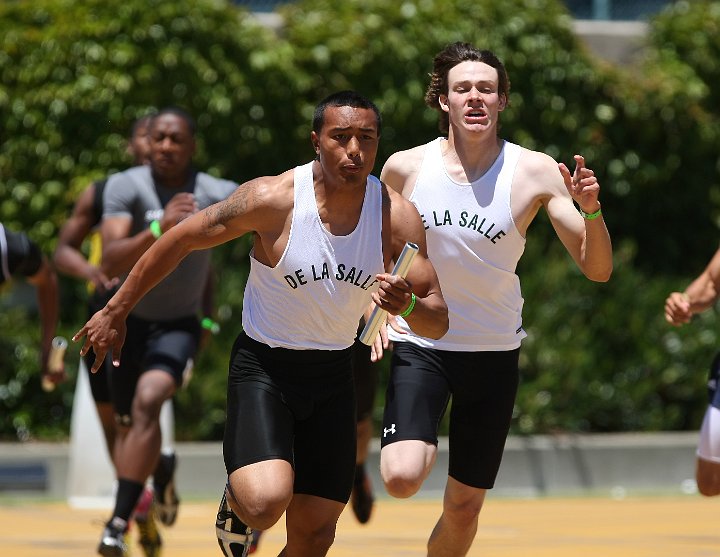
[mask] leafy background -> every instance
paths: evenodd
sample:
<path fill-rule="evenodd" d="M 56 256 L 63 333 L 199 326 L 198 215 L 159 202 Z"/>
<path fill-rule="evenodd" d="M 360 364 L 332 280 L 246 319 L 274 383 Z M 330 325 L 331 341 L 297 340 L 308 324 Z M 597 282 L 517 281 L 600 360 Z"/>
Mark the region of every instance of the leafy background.
<path fill-rule="evenodd" d="M 213 174 L 241 182 L 255 176 L 277 173 L 310 159 L 309 126 L 315 102 L 331 91 L 354 87 L 377 102 L 384 114 L 384 131 L 375 174 L 390 153 L 424 142 L 437 135 L 436 113 L 424 107 L 423 97 L 434 54 L 449 42 L 461 39 L 495 51 L 507 66 L 511 81 L 511 107 L 503 113 L 501 134 L 508 139 L 567 162 L 580 151 L 601 180 L 603 209 L 615 248 L 615 273 L 607 285 L 587 282 L 565 252 L 543 214 L 531 228 L 525 254 L 519 266 L 525 300 L 524 322 L 529 334 L 521 354 L 522 382 L 515 409 L 514 433 L 636 431 L 697 429 L 705 409 L 705 373 L 718 344 L 716 313 L 708 311 L 680 330 L 664 323 L 661 307 L 668 292 L 685 287 L 703 268 L 716 249 L 720 215 L 719 154 L 720 1 L 675 2 L 651 21 L 643 58 L 628 68 L 613 66 L 594 57 L 573 33 L 571 16 L 557 0 L 403 0 L 298 1 L 278 8 L 283 24 L 278 28 L 263 26 L 243 8 L 221 0 L 33 0 L 7 0 L 0 5 L 0 220 L 11 228 L 25 230 L 50 254 L 75 199 L 90 181 L 127 167 L 123 141 L 133 120 L 150 109 L 175 103 L 188 109 L 199 122 L 198 166 Z M 18 282 L 0 300 L 0 439 L 61 439 L 68 435 L 74 380 L 47 395 L 40 390 L 37 370 L 39 329 L 30 288 Z M 238 330 L 250 240 L 243 238 L 215 250 L 221 331 L 200 354 L 192 383 L 176 398 L 177 439 L 214 440 L 223 436 L 227 355 Z M 61 332 L 69 337 L 85 320 L 84 286 L 63 277 Z M 67 369 L 76 370 L 79 356 L 72 348 L 66 358 Z M 378 392 L 376 414 L 381 414 L 383 391 Z"/>

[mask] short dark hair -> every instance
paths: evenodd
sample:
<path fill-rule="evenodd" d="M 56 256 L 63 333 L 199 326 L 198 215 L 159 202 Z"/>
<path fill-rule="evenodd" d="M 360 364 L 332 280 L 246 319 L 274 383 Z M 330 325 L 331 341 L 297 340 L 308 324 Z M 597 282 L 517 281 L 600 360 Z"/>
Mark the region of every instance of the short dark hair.
<path fill-rule="evenodd" d="M 377 122 L 377 134 L 380 136 L 382 124 L 382 120 L 380 112 L 376 105 L 371 101 L 356 91 L 348 90 L 344 90 L 332 94 L 323 99 L 316 107 L 313 118 L 312 125 L 312 130 L 319 134 L 324 123 L 324 116 L 326 108 L 330 106 L 337 107 L 341 107 L 346 106 L 356 108 L 371 109 L 375 113 Z"/>
<path fill-rule="evenodd" d="M 133 124 L 131 130 L 130 138 L 134 138 L 140 128 L 144 126 L 149 127 L 150 122 L 153 116 L 152 114 L 147 114 L 136 119 Z"/>
<path fill-rule="evenodd" d="M 155 120 L 159 117 L 166 114 L 171 114 L 177 116 L 185 121 L 192 137 L 195 137 L 197 129 L 196 123 L 193 117 L 185 110 L 176 106 L 170 106 L 160 109 L 159 111 L 152 115 L 150 122 L 148 124 L 149 129 L 151 129 Z"/>
<path fill-rule="evenodd" d="M 475 61 L 482 62 L 496 69 L 498 74 L 499 82 L 499 94 L 505 98 L 505 104 L 509 107 L 509 100 L 510 82 L 504 65 L 491 50 L 481 50 L 468 43 L 462 42 L 456 42 L 448 45 L 435 56 L 433 63 L 433 71 L 430 75 L 430 81 L 425 97 L 425 103 L 429 107 L 440 112 L 439 128 L 442 133 L 447 134 L 449 130 L 449 115 L 439 107 L 439 95 L 448 95 L 449 91 L 448 76 L 450 69 L 464 61 Z"/>

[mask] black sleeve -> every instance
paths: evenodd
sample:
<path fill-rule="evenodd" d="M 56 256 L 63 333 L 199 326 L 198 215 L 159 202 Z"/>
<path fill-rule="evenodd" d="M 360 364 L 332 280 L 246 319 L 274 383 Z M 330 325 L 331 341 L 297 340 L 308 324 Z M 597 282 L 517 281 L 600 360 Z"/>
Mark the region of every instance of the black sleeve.
<path fill-rule="evenodd" d="M 42 263 L 42 254 L 38 246 L 33 242 L 23 233 L 13 232 L 4 228 L 5 241 L 3 248 L 6 252 L 0 254 L 2 261 L 2 272 L 0 274 L 4 280 L 9 280 L 10 277 L 3 276 L 8 272 L 12 276 L 20 275 L 18 276 L 30 277 L 34 275 L 40 270 Z"/>

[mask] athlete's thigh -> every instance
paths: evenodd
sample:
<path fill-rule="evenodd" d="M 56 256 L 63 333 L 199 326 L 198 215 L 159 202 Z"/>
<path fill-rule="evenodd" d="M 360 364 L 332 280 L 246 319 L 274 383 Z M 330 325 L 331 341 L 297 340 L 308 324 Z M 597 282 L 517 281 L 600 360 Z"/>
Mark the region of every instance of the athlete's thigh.
<path fill-rule="evenodd" d="M 190 360 L 194 358 L 196 354 L 200 336 L 200 327 L 195 316 L 164 322 L 152 323 L 149 327 L 149 336 L 145 353 L 143 357 L 143 371 L 152 370 L 163 370 L 172 376 L 177 387 L 182 384 L 184 372 Z"/>
<path fill-rule="evenodd" d="M 449 473 L 455 479 L 473 487 L 487 489 L 492 488 L 497 475 L 510 425 L 518 384 L 518 362 L 519 350 L 497 352 L 445 353 L 446 368 L 452 387 L 452 404 L 449 423 Z"/>
<path fill-rule="evenodd" d="M 296 423 L 294 448 L 295 466 L 295 493 L 315 496 L 343 503 L 347 502 L 350 496 L 355 472 L 356 450 L 356 420 L 353 382 L 349 373 L 346 382 L 336 386 L 315 400 L 312 413 Z"/>
<path fill-rule="evenodd" d="M 370 347 L 361 342 L 356 340 L 352 348 L 353 358 L 353 375 L 357 404 L 357 420 L 360 421 L 372 415 L 378 382 L 378 364 L 370 361 Z"/>
<path fill-rule="evenodd" d="M 443 374 L 443 363 L 436 351 L 415 346 L 409 343 L 395 343 L 391 360 L 391 370 L 386 395 L 381 442 L 382 447 L 401 440 L 417 440 L 437 445 L 438 441 L 438 427 L 447 407 L 450 394 L 449 385 Z"/>
<path fill-rule="evenodd" d="M 148 333 L 145 323 L 130 316 L 126 321 L 126 336 L 121 355 L 119 366 L 109 365 L 104 366 L 109 375 L 110 395 L 119 425 L 130 426 L 132 422 L 131 417 L 132 404 L 138 380 L 142 370 L 141 365 L 147 347 Z"/>
<path fill-rule="evenodd" d="M 228 378 L 226 423 L 223 446 L 224 459 L 228 475 L 244 466 L 267 460 L 280 459 L 293 463 L 294 415 L 285 402 L 281 391 L 269 382 L 260 362 L 248 351 L 239 351 L 234 348 Z"/>

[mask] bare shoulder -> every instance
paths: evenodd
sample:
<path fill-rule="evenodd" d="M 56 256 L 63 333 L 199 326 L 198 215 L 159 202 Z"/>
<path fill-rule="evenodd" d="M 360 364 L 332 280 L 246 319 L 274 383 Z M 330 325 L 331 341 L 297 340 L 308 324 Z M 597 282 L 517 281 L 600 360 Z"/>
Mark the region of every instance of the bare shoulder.
<path fill-rule="evenodd" d="M 407 197 L 414 184 L 422 163 L 425 153 L 426 145 L 420 145 L 407 150 L 399 151 L 391 155 L 387 160 L 383 167 L 380 177 L 388 186 L 394 190 L 402 193 Z"/>
<path fill-rule="evenodd" d="M 546 153 L 523 148 L 517 167 L 513 183 L 513 195 L 517 194 L 519 190 L 534 198 L 542 198 L 565 194 L 566 190 L 562 176 L 558 167 L 558 162 Z"/>
<path fill-rule="evenodd" d="M 91 183 L 81 194 L 78 198 L 73 208 L 73 215 L 83 217 L 92 218 L 94 211 L 94 202 L 96 187 L 95 183 Z"/>
<path fill-rule="evenodd" d="M 383 183 L 384 199 L 384 205 L 391 222 L 393 229 L 409 226 L 414 227 L 422 225 L 420 216 L 414 204 L 407 199 L 400 193 Z"/>
<path fill-rule="evenodd" d="M 293 181 L 294 173 L 292 169 L 279 175 L 259 177 L 240 184 L 227 199 L 208 208 L 206 219 L 209 225 L 220 224 L 226 224 L 237 218 L 247 219 L 258 224 L 262 222 L 263 218 L 270 218 L 276 214 L 291 211 L 293 204 Z"/>

